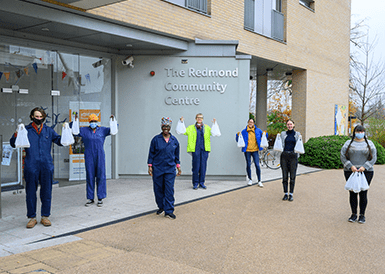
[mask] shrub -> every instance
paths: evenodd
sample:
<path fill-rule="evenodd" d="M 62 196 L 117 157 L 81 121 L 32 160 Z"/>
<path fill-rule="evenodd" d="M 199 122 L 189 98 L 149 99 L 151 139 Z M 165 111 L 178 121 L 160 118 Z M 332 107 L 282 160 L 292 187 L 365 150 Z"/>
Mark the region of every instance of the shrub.
<path fill-rule="evenodd" d="M 374 144 L 376 148 L 377 152 L 377 159 L 376 164 L 385 164 L 385 149 L 380 143 L 375 140 L 371 139 L 371 140 Z"/>
<path fill-rule="evenodd" d="M 368 118 L 368 124 L 366 127 L 366 131 L 371 141 L 372 140 L 373 141 L 374 140 L 378 142 L 383 146 L 385 146 L 385 120 L 383 119 L 370 118 L 369 120 Z"/>
<path fill-rule="evenodd" d="M 317 167 L 325 169 L 334 169 L 343 168 L 343 165 L 340 159 L 340 152 L 343 146 L 346 141 L 351 139 L 350 137 L 346 136 L 330 135 L 332 136 L 322 136 L 314 138 L 310 138 L 304 145 L 305 150 L 305 154 L 302 154 L 299 159 L 299 163 L 309 166 Z M 385 150 L 376 140 L 372 140 L 377 150 L 377 159 L 376 164 L 385 164 Z"/>
<path fill-rule="evenodd" d="M 335 169 L 343 167 L 342 163 L 340 159 L 340 152 L 342 147 L 346 141 L 351 139 L 347 136 L 330 135 L 332 136 L 322 136 L 309 139 L 304 145 L 305 150 L 305 154 L 302 154 L 299 159 L 299 163 L 309 166 L 317 167 L 325 169 Z"/>

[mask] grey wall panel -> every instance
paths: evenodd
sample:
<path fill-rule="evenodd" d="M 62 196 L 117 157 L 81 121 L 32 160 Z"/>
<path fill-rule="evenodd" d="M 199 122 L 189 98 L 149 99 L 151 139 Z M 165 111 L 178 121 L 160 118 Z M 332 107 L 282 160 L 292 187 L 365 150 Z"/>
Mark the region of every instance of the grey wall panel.
<path fill-rule="evenodd" d="M 212 151 L 208 163 L 208 175 L 245 175 L 245 162 L 243 154 L 235 144 L 235 134 L 246 126 L 248 117 L 249 95 L 249 60 L 237 60 L 233 57 L 184 57 L 134 56 L 134 68 L 123 66 L 118 61 L 116 68 L 117 75 L 119 131 L 117 136 L 119 145 L 118 170 L 119 175 L 130 175 L 147 174 L 147 159 L 150 142 L 153 136 L 160 133 L 160 120 L 162 116 L 169 116 L 173 119 L 172 132 L 177 138 L 181 145 L 181 162 L 183 174 L 191 174 L 191 156 L 186 153 L 187 141 L 187 136 L 175 134 L 175 127 L 180 116 L 185 117 L 186 126 L 195 122 L 195 115 L 201 111 L 204 115 L 204 122 L 210 126 L 212 125 L 211 119 L 216 118 L 223 135 L 219 137 L 212 137 Z M 168 91 L 168 86 L 187 84 L 209 85 L 215 83 L 226 87 L 225 92 L 217 91 Z M 231 70 L 232 76 L 227 77 L 195 77 L 187 72 L 191 69 L 206 70 Z M 174 98 L 198 98 L 200 104 L 167 105 L 164 100 L 169 97 Z M 181 76 L 181 71 L 185 71 L 185 77 Z M 151 70 L 155 72 L 155 76 L 150 75 Z M 177 71 L 179 76 L 173 73 Z"/>

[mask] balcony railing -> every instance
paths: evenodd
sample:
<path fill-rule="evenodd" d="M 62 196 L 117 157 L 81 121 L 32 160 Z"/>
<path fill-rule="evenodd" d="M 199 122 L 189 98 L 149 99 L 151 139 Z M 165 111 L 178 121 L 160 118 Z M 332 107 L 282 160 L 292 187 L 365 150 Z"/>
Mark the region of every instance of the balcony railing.
<path fill-rule="evenodd" d="M 273 9 L 272 12 L 272 38 L 274 38 L 281 41 L 284 41 L 284 14 L 280 12 Z"/>

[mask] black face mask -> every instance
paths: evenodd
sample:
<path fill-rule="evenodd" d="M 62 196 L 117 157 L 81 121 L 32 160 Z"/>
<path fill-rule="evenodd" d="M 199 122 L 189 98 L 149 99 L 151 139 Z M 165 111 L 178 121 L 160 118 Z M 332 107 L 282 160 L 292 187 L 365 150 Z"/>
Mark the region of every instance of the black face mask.
<path fill-rule="evenodd" d="M 46 119 L 39 119 L 41 120 L 34 118 L 32 118 L 32 121 L 37 125 L 41 125 L 44 121 Z"/>

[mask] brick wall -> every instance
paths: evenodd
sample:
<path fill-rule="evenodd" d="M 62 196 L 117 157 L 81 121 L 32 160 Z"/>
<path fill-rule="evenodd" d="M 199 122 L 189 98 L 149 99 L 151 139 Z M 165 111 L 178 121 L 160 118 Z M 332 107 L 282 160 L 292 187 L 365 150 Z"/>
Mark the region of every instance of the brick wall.
<path fill-rule="evenodd" d="M 299 90 L 299 94 L 306 95 L 306 98 L 294 97 L 293 107 L 299 107 L 293 111 L 293 118 L 304 122 L 303 129 L 306 139 L 315 136 L 334 133 L 334 104 L 348 105 L 349 57 L 350 13 L 351 0 L 316 0 L 314 12 L 299 4 L 299 0 L 283 0 L 283 12 L 285 16 L 285 44 L 244 29 L 244 0 L 210 0 L 210 15 L 203 15 L 185 8 L 160 0 L 136 1 L 130 0 L 94 9 L 86 12 L 125 22 L 130 24 L 189 39 L 230 40 L 239 40 L 238 52 L 252 55 L 306 69 L 305 83 L 297 83 L 306 90 Z"/>

